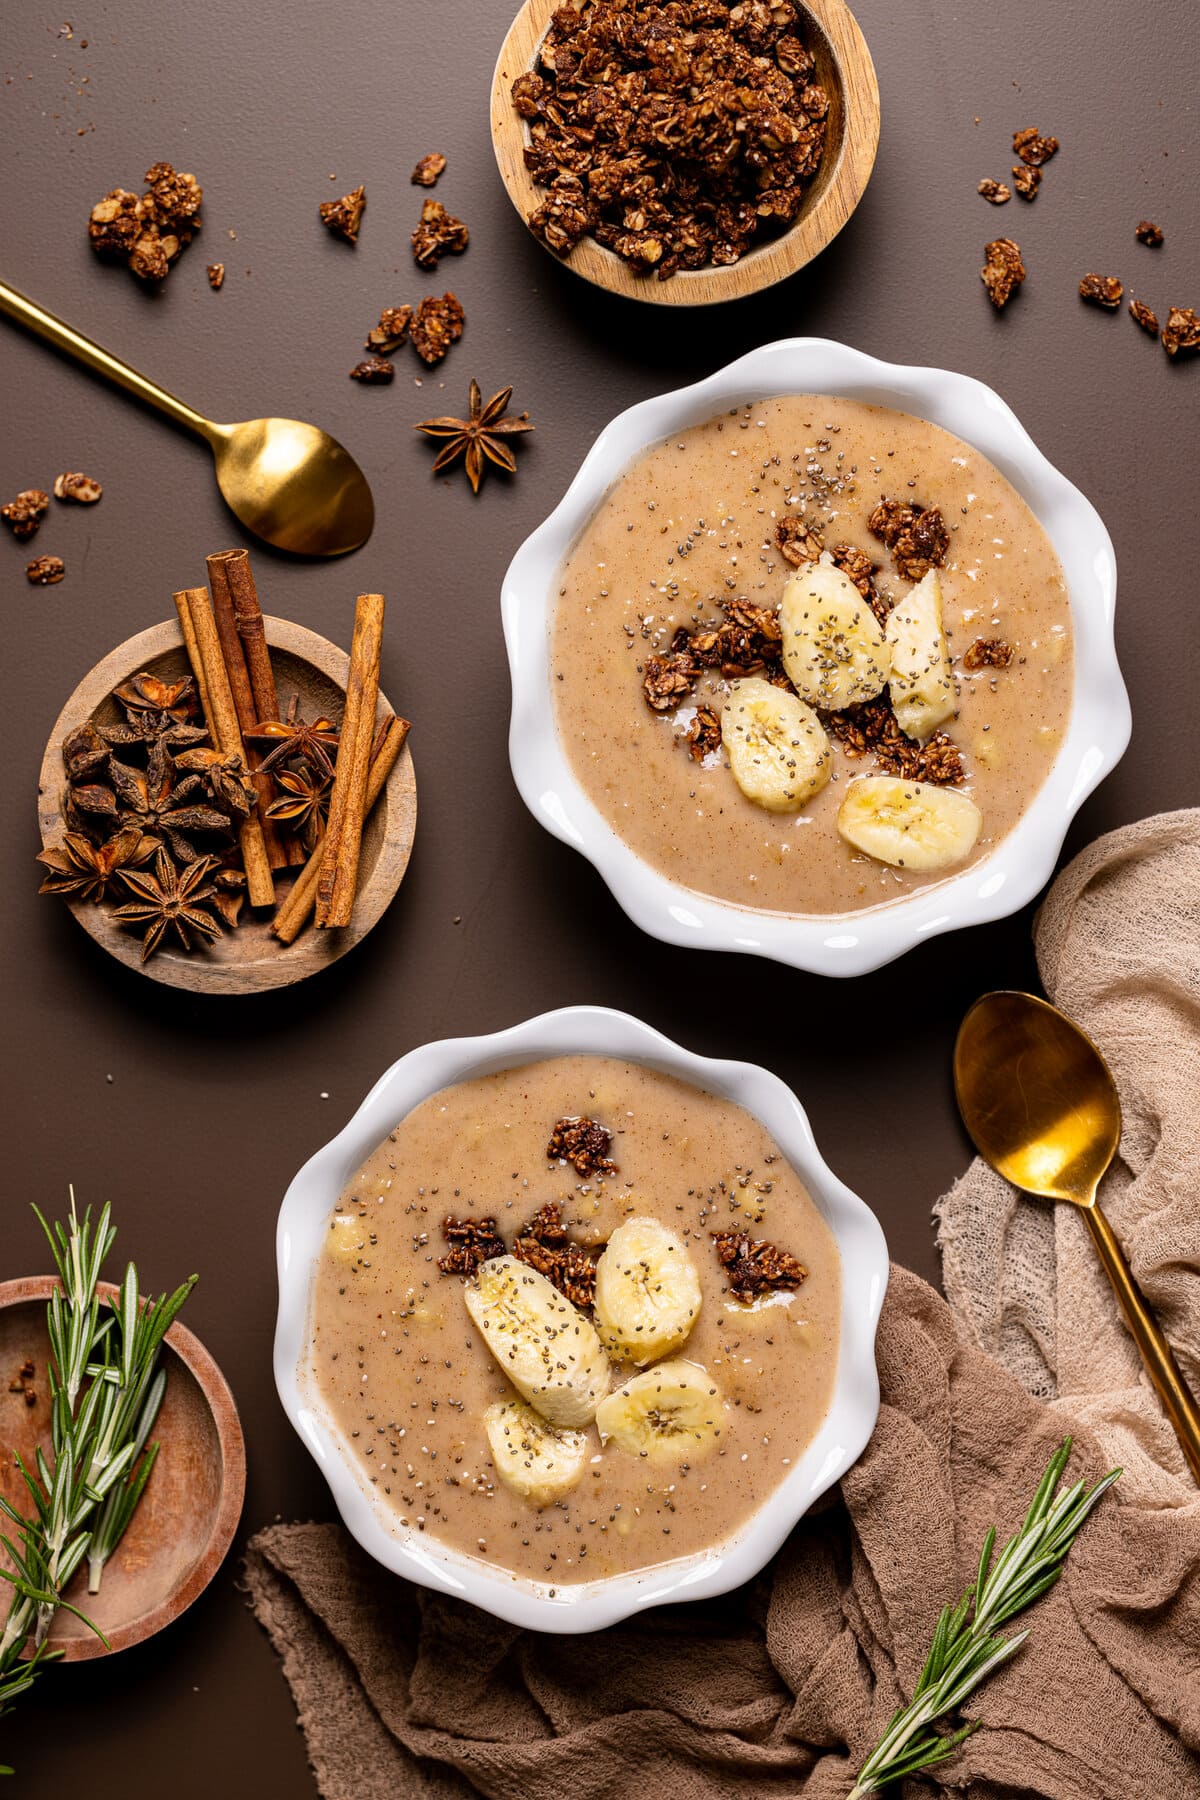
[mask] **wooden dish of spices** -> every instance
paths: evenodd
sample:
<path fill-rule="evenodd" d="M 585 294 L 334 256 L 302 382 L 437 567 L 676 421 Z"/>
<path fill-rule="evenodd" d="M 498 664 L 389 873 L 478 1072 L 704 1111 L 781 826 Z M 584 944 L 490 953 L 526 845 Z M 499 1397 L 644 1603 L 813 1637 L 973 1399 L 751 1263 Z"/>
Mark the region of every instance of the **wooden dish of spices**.
<path fill-rule="evenodd" d="M 86 1561 L 65 1594 L 103 1633 L 107 1643 L 64 1607 L 56 1613 L 48 1643 L 68 1661 L 94 1659 L 138 1644 L 176 1619 L 208 1586 L 229 1550 L 241 1514 L 245 1485 L 244 1439 L 233 1396 L 218 1366 L 198 1339 L 177 1320 L 166 1333 L 162 1363 L 168 1380 L 153 1434 L 161 1449 L 141 1501 L 94 1595 L 87 1594 Z M 50 1396 L 45 1374 L 50 1355 L 45 1310 L 58 1278 L 39 1275 L 0 1283 L 0 1492 L 21 1512 L 30 1499 L 14 1463 L 15 1452 L 31 1464 L 36 1450 L 50 1439 Z M 111 1283 L 96 1284 L 102 1299 L 117 1293 Z"/>
<path fill-rule="evenodd" d="M 351 922 L 337 930 L 304 929 L 290 944 L 271 935 L 272 914 L 245 908 L 235 930 L 223 931 L 211 944 L 189 951 L 165 937 L 155 954 L 144 961 L 138 931 L 125 929 L 110 908 L 80 897 L 66 901 L 84 929 L 113 957 L 167 985 L 210 993 L 253 993 L 298 982 L 340 958 L 377 924 L 401 884 L 410 856 L 416 821 L 416 787 L 411 751 L 405 743 L 362 830 L 360 866 Z M 128 639 L 93 668 L 74 691 L 55 724 L 44 754 L 39 783 L 39 824 L 44 848 L 60 844 L 65 836 L 63 741 L 88 720 L 101 727 L 120 721 L 120 710 L 112 691 L 141 672 L 172 683 L 188 675 L 191 666 L 179 622 L 172 619 Z M 282 707 L 297 695 L 299 717 L 310 721 L 343 716 L 349 667 L 347 654 L 319 635 L 291 622 L 264 614 L 262 621 Z M 278 900 L 287 901 L 286 885 L 299 871 L 287 870 L 278 876 Z M 373 716 L 381 726 L 392 710 L 381 693 Z"/>
<path fill-rule="evenodd" d="M 804 180 L 802 198 L 792 217 L 764 235 L 757 231 L 737 259 L 708 261 L 701 267 L 682 266 L 663 280 L 658 256 L 640 272 L 632 246 L 619 255 L 586 233 L 561 258 L 568 268 L 597 285 L 628 298 L 661 305 L 704 305 L 739 298 L 761 291 L 797 272 L 821 252 L 849 220 L 865 190 L 875 161 L 880 125 L 879 89 L 872 60 L 859 25 L 843 0 L 787 0 L 788 12 L 796 15 L 788 27 L 811 58 L 811 72 L 799 78 L 823 88 L 827 103 L 818 165 Z M 526 224 L 548 199 L 547 186 L 534 180 L 525 156 L 531 141 L 530 125 L 513 103 L 513 82 L 538 69 L 541 50 L 558 7 L 557 0 L 525 0 L 502 46 L 493 77 L 490 123 L 497 163 L 510 198 Z M 644 241 L 651 234 L 635 216 L 634 224 Z M 545 232 L 532 231 L 550 249 Z"/>

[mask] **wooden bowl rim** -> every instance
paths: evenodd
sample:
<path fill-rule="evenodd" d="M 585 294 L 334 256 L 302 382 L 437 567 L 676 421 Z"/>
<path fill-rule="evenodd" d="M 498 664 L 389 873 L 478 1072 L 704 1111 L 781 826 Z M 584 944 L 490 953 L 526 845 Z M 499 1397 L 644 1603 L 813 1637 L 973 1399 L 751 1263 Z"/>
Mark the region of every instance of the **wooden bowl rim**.
<path fill-rule="evenodd" d="M 165 985 L 190 992 L 256 994 L 296 983 L 326 968 L 361 942 L 382 918 L 404 879 L 415 838 L 417 810 L 416 780 L 410 745 L 406 743 L 385 785 L 384 850 L 393 842 L 395 863 L 388 869 L 384 853 L 359 889 L 352 925 L 332 935 L 331 953 L 317 962 L 305 951 L 311 925 L 290 946 L 279 945 L 252 982 L 223 986 L 220 973 L 246 966 L 236 961 L 214 965 L 197 956 L 140 961 L 136 936 L 113 923 L 103 909 L 89 902 L 69 900 L 64 903 L 93 941 L 127 968 Z M 116 685 L 158 657 L 184 648 L 178 620 L 165 620 L 131 636 L 95 663 L 76 685 L 51 729 L 39 773 L 38 817 L 43 849 L 64 831 L 61 794 L 65 784 L 61 748 L 63 737 L 86 717 L 91 718 Z M 345 692 L 349 655 L 320 634 L 292 621 L 264 613 L 267 646 L 297 658 Z M 380 690 L 376 716 L 391 706 Z"/>
<path fill-rule="evenodd" d="M 108 1647 L 94 1634 L 55 1643 L 51 1633 L 51 1644 L 62 1651 L 61 1661 L 82 1661 L 113 1654 L 147 1640 L 180 1616 L 199 1596 L 214 1578 L 232 1545 L 244 1502 L 246 1479 L 245 1442 L 235 1399 L 223 1372 L 203 1343 L 177 1318 L 163 1339 L 196 1380 L 214 1421 L 221 1458 L 221 1498 L 208 1541 L 187 1574 L 158 1606 L 122 1627 L 107 1632 Z M 47 1301 L 60 1283 L 57 1275 L 17 1277 L 0 1283 L 0 1310 Z M 99 1282 L 96 1289 L 105 1299 L 119 1292 L 113 1283 Z"/>
<path fill-rule="evenodd" d="M 680 271 L 667 281 L 635 275 L 617 255 L 586 236 L 568 256 L 554 259 L 587 281 L 621 296 L 654 305 L 710 305 L 756 294 L 798 272 L 828 246 L 852 217 L 868 185 L 876 157 L 880 132 L 880 99 L 878 81 L 865 36 L 846 0 L 795 0 L 830 45 L 843 107 L 843 132 L 837 160 L 813 206 L 788 229 L 751 250 L 734 265 Z M 501 45 L 491 83 L 491 136 L 499 173 L 511 201 L 528 230 L 526 199 L 534 190 L 525 177 L 521 155 L 525 141 L 525 123 L 510 105 L 509 86 L 514 74 L 504 65 L 512 59 L 530 67 L 526 58 L 513 56 L 518 39 L 528 34 L 539 44 L 560 0 L 524 0 Z M 857 79 L 848 84 L 846 69 L 854 68 Z"/>

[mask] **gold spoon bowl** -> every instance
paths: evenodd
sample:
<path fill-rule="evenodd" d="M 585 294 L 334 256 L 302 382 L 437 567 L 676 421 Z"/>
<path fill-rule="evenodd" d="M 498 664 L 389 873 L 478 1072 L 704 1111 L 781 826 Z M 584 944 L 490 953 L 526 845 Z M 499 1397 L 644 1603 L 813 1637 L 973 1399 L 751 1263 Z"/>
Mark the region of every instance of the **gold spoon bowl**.
<path fill-rule="evenodd" d="M 209 420 L 15 290 L 0 282 L 0 309 L 85 366 L 131 392 L 208 443 L 213 452 L 217 482 L 226 504 L 247 530 L 278 549 L 302 556 L 325 557 L 344 554 L 364 544 L 374 525 L 374 505 L 369 485 L 355 461 L 338 441 L 317 426 L 294 420 L 267 417 L 226 425 Z"/>
<path fill-rule="evenodd" d="M 1200 1409 L 1183 1379 L 1167 1341 L 1138 1288 L 1113 1228 L 1097 1202 L 1097 1189 L 1118 1148 L 1121 1132 L 1120 1104 L 1112 1075 L 1099 1050 L 1079 1027 L 1049 1003 L 1025 993 L 1001 991 L 985 995 L 970 1009 L 959 1031 L 953 1064 L 957 1099 L 966 1127 L 983 1159 L 1013 1185 L 1030 1194 L 1080 1207 L 1131 1334 L 1196 1480 L 1200 1483 Z"/>

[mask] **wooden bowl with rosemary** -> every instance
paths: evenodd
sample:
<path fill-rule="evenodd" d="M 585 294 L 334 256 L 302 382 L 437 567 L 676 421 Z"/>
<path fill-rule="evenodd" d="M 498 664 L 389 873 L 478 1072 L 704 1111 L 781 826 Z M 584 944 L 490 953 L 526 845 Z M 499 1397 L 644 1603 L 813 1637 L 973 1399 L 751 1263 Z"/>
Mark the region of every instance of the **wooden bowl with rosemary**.
<path fill-rule="evenodd" d="M 849 220 L 867 187 L 878 145 L 880 118 L 879 86 L 865 38 L 845 0 L 781 0 L 789 18 L 785 29 L 796 49 L 778 60 L 783 72 L 824 91 L 825 112 L 820 142 L 790 196 L 777 204 L 768 190 L 749 199 L 761 220 L 744 243 L 719 242 L 699 266 L 687 267 L 688 253 L 667 280 L 659 275 L 676 257 L 670 242 L 659 243 L 655 203 L 663 184 L 653 167 L 642 194 L 616 186 L 616 201 L 605 210 L 606 234 L 619 241 L 620 254 L 587 232 L 560 259 L 584 279 L 624 297 L 658 305 L 697 306 L 741 298 L 768 288 L 797 272 L 821 252 Z M 560 0 L 526 0 L 503 43 L 493 76 L 491 122 L 494 150 L 503 183 L 518 213 L 548 250 L 552 233 L 530 223 L 552 192 L 535 178 L 525 154 L 543 120 L 523 117 L 514 104 L 513 83 L 519 77 L 546 72 L 540 59 Z M 692 53 L 684 44 L 688 87 L 675 90 L 685 103 L 697 94 Z M 590 119 L 579 120 L 580 142 L 589 145 L 604 138 L 604 125 L 595 133 Z M 558 164 L 570 187 L 576 159 L 570 144 Z M 612 85 L 611 74 L 590 76 L 592 95 Z M 672 119 L 659 142 L 679 141 Z M 595 182 L 591 148 L 585 151 L 587 180 Z M 548 158 L 552 161 L 565 142 L 556 132 Z M 619 156 L 644 150 L 644 141 L 617 150 Z M 750 47 L 774 55 L 771 42 Z M 661 62 L 653 69 L 657 88 Z"/>
<path fill-rule="evenodd" d="M 373 929 L 398 890 L 410 856 L 416 821 L 416 788 L 411 753 L 405 743 L 363 828 L 357 887 L 350 924 L 336 930 L 305 929 L 288 944 L 272 935 L 272 911 L 255 911 L 219 889 L 203 904 L 222 929 L 195 937 L 189 950 L 168 930 L 147 957 L 142 955 L 148 941 L 146 923 L 116 916 L 121 905 L 143 898 L 136 889 L 122 892 L 117 881 L 101 900 L 69 890 L 70 868 L 62 892 L 79 923 L 101 947 L 124 964 L 168 985 L 208 993 L 250 993 L 292 984 L 336 961 Z M 47 744 L 40 775 L 39 822 L 44 852 L 60 853 L 66 836 L 80 824 L 78 783 L 67 784 L 63 743 L 86 725 L 113 738 L 128 737 L 128 720 L 138 717 L 113 691 L 131 696 L 134 679 L 144 674 L 169 688 L 191 674 L 180 623 L 172 619 L 128 639 L 92 669 L 66 703 Z M 336 757 L 336 727 L 342 716 L 349 666 L 348 655 L 327 640 L 294 623 L 266 615 L 262 621 L 281 708 L 301 724 L 330 726 L 328 758 Z M 278 790 L 285 805 L 293 801 L 301 816 L 279 821 L 280 830 L 317 829 L 329 785 L 319 769 L 294 762 L 300 791 Z M 171 749 L 175 775 L 209 752 L 191 747 L 191 739 L 204 740 L 203 718 L 195 719 Z M 303 854 L 276 875 L 276 899 L 284 901 L 304 862 Z M 113 748 L 112 758 L 127 758 L 138 778 L 146 772 L 146 743 L 129 750 Z M 192 780 L 183 807 L 211 806 L 214 798 Z M 202 828 L 183 848 L 185 855 L 209 848 L 216 840 Z M 95 778 L 101 790 L 112 789 L 112 765 L 101 765 Z M 380 693 L 374 716 L 381 727 L 392 711 Z M 153 855 L 133 869 L 134 877 L 157 870 Z M 308 792 L 315 774 L 318 796 Z M 257 747 L 269 754 L 271 739 Z"/>
<path fill-rule="evenodd" d="M 233 1396 L 218 1366 L 194 1334 L 176 1320 L 165 1336 L 162 1365 L 168 1379 L 153 1434 L 160 1446 L 153 1472 L 123 1538 L 105 1568 L 98 1592 L 89 1595 L 86 1562 L 67 1589 L 65 1598 L 84 1612 L 109 1642 L 64 1607 L 57 1612 L 47 1642 L 68 1661 L 91 1659 L 125 1649 L 155 1634 L 189 1607 L 211 1581 L 229 1550 L 241 1514 L 245 1485 L 244 1439 Z M 50 1397 L 46 1382 L 49 1348 L 46 1305 L 58 1282 L 52 1275 L 10 1280 L 0 1284 L 0 1491 L 20 1512 L 29 1511 L 28 1495 L 13 1462 L 15 1453 L 31 1464 L 36 1450 L 50 1441 Z M 110 1283 L 98 1283 L 98 1291 L 105 1299 L 118 1291 Z"/>

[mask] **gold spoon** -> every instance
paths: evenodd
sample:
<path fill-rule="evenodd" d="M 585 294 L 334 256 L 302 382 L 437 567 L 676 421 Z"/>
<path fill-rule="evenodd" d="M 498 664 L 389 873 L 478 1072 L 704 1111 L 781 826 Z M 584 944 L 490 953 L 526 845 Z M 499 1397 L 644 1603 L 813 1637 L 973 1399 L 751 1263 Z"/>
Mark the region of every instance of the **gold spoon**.
<path fill-rule="evenodd" d="M 1121 1133 L 1120 1103 L 1111 1074 L 1097 1047 L 1070 1019 L 1043 1000 L 1021 992 L 993 992 L 978 1000 L 965 1017 L 956 1042 L 954 1068 L 957 1098 L 966 1127 L 982 1157 L 1005 1179 L 1029 1194 L 1069 1202 L 1081 1208 L 1127 1324 L 1196 1480 L 1200 1483 L 1200 1409 L 1184 1381 L 1166 1339 L 1141 1294 L 1113 1230 L 1096 1201 L 1097 1188 L 1118 1147 Z"/>
<path fill-rule="evenodd" d="M 218 485 L 229 508 L 248 530 L 281 550 L 307 556 L 332 556 L 350 552 L 368 539 L 374 523 L 373 499 L 365 476 L 340 443 L 319 428 L 299 421 L 271 417 L 225 425 L 207 420 L 93 342 L 0 281 L 0 309 L 73 358 L 131 392 L 208 442 L 213 451 Z"/>

